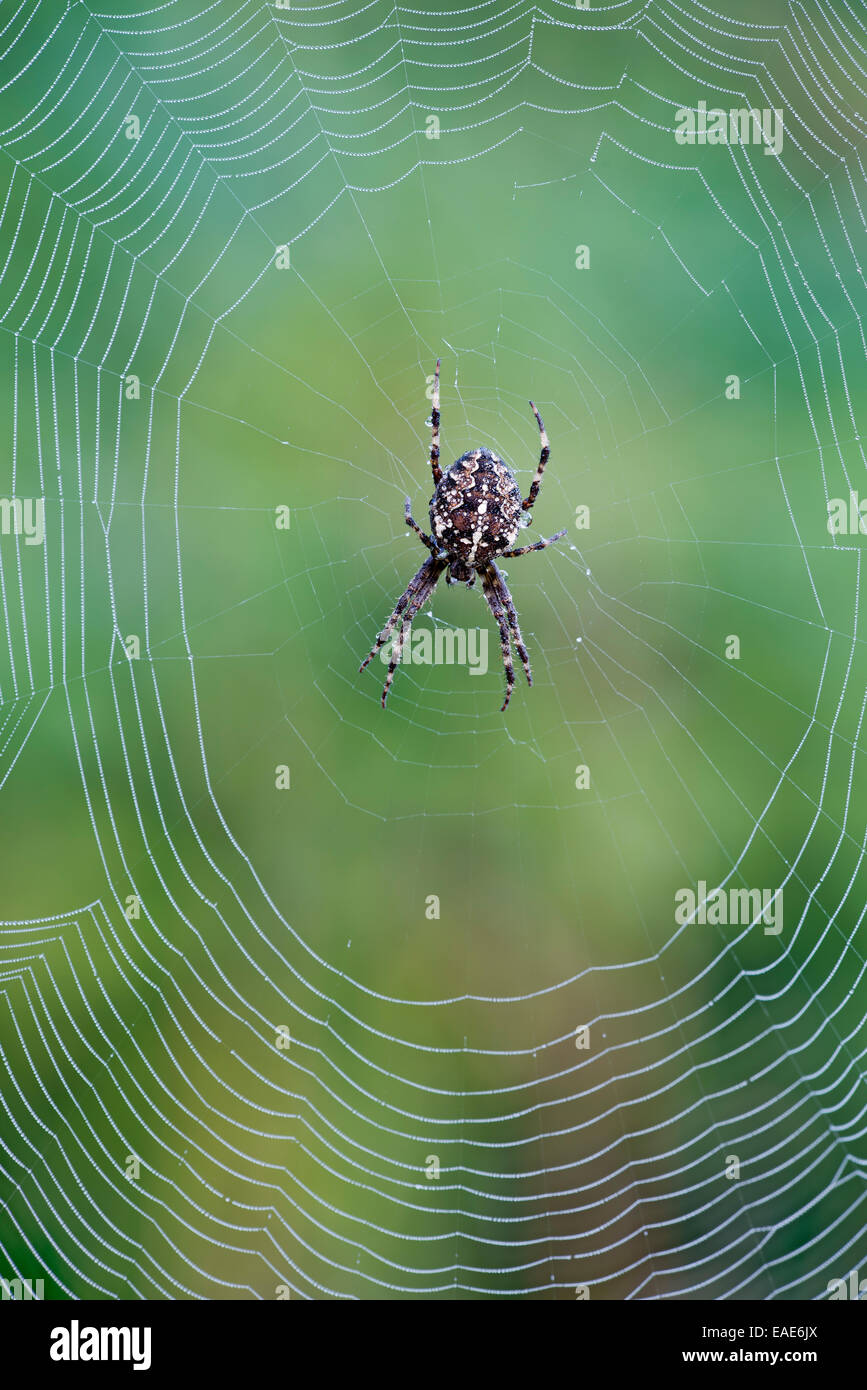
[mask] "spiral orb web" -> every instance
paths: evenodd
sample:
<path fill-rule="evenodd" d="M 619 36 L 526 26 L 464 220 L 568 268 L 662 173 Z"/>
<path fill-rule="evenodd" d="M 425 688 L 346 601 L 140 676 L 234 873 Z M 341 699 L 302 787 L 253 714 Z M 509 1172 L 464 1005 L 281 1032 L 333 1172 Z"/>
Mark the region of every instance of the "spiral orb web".
<path fill-rule="evenodd" d="M 0 31 L 0 338 L 7 394 L 0 574 L 0 838 L 3 844 L 0 1275 L 44 1279 L 51 1298 L 387 1298 L 820 1298 L 865 1252 L 864 673 L 858 492 L 863 480 L 866 16 L 850 3 L 714 7 L 668 3 L 455 5 L 165 3 L 8 7 Z M 379 670 L 354 673 L 422 554 L 403 524 L 403 496 L 426 515 L 429 379 L 442 356 L 443 461 L 486 444 L 530 483 L 539 448 L 527 397 L 539 403 L 553 446 L 529 539 L 570 526 L 568 541 L 506 567 L 536 673 L 502 718 L 498 644 L 480 594 L 439 590 L 382 715 Z M 677 140 L 686 111 L 758 112 L 741 139 Z"/>

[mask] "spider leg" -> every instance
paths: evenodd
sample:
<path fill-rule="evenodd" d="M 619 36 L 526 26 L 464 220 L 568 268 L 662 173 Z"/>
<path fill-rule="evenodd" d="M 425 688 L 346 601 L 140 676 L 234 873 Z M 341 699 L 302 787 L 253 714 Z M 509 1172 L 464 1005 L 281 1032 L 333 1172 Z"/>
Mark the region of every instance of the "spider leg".
<path fill-rule="evenodd" d="M 522 506 L 525 511 L 533 507 L 539 492 L 543 473 L 550 454 L 549 442 L 541 416 L 532 401 L 529 402 L 539 426 L 541 442 L 541 451 L 539 463 L 531 485 L 528 497 L 523 501 Z"/>
<path fill-rule="evenodd" d="M 543 549 L 557 541 L 567 534 L 566 530 L 562 530 L 550 538 L 544 539 L 532 544 L 506 551 L 500 552 L 498 558 L 515 558 L 530 552 Z"/>
<path fill-rule="evenodd" d="M 422 531 L 411 515 L 411 500 L 408 496 L 405 501 L 405 518 L 407 526 L 411 527 L 418 535 L 423 543 L 434 555 L 438 553 L 439 548 L 430 536 Z"/>
<path fill-rule="evenodd" d="M 490 561 L 490 567 L 493 573 L 493 581 L 497 588 L 505 611 L 514 644 L 522 663 L 529 687 L 533 684 L 532 672 L 527 651 L 521 633 L 516 609 L 504 576 L 495 564 Z"/>
<path fill-rule="evenodd" d="M 433 591 L 446 564 L 432 556 L 423 564 L 399 599 L 392 614 L 369 654 L 358 669 L 362 672 L 377 653 L 388 640 L 399 621 L 402 629 L 392 649 L 385 686 L 382 693 L 382 704 L 384 708 L 395 670 L 399 662 L 408 629 L 413 618 Z"/>
<path fill-rule="evenodd" d="M 396 669 L 402 657 L 404 645 L 409 632 L 412 620 L 434 589 L 443 567 L 442 563 L 432 559 L 426 564 L 438 567 L 430 573 L 409 602 L 402 622 L 399 634 L 393 644 L 385 683 L 381 697 L 381 703 L 384 710 Z"/>
<path fill-rule="evenodd" d="M 404 619 L 401 623 L 399 632 L 393 643 L 385 684 L 381 696 L 381 703 L 384 710 L 396 669 L 402 657 L 405 643 L 410 630 L 410 622 Z"/>
<path fill-rule="evenodd" d="M 435 486 L 439 483 L 442 477 L 442 470 L 439 463 L 440 450 L 439 445 L 440 409 L 439 408 L 439 384 L 440 360 L 438 359 L 436 365 L 432 403 L 431 421 L 432 425 L 432 439 L 430 453 L 430 460 L 433 477 L 433 481 Z"/>
<path fill-rule="evenodd" d="M 422 565 L 397 602 L 393 611 L 384 628 L 379 634 L 373 647 L 359 668 L 359 672 L 364 670 L 369 663 L 389 638 L 411 600 L 418 592 L 420 588 L 426 588 L 434 563 L 433 559 L 428 559 Z"/>
<path fill-rule="evenodd" d="M 515 682 L 514 671 L 511 653 L 509 620 L 500 595 L 498 583 L 499 576 L 494 566 L 488 564 L 480 570 L 484 594 L 499 629 L 503 662 L 506 674 L 507 684 L 505 699 L 500 711 L 504 712 L 509 703 Z"/>

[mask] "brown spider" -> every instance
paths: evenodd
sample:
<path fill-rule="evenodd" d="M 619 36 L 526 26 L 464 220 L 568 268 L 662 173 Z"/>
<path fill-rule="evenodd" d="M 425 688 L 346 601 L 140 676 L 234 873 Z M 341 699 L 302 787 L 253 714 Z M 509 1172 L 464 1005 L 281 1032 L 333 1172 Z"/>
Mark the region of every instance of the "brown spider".
<path fill-rule="evenodd" d="M 431 594 L 443 572 L 447 570 L 447 583 L 464 582 L 471 588 L 478 573 L 481 577 L 484 594 L 499 629 L 507 686 L 502 710 L 506 710 L 515 682 L 510 642 L 514 641 L 530 686 L 532 675 L 513 600 L 493 557 L 514 558 L 546 547 L 566 535 L 565 529 L 550 538 L 510 550 L 522 525 L 530 525 L 532 518 L 522 515 L 534 506 L 550 450 L 541 416 L 531 400 L 530 405 L 540 428 L 541 457 L 527 497 L 522 501 L 517 481 L 507 464 L 485 447 L 466 453 L 444 472 L 439 465 L 439 364 L 437 360 L 432 401 L 432 439 L 430 459 L 435 489 L 430 505 L 430 522 L 435 539 L 423 532 L 411 516 L 409 497 L 405 504 L 405 519 L 431 553 L 398 601 L 389 620 L 359 670 L 363 670 L 400 625 L 400 632 L 394 641 L 381 700 L 384 707 L 411 622 Z"/>

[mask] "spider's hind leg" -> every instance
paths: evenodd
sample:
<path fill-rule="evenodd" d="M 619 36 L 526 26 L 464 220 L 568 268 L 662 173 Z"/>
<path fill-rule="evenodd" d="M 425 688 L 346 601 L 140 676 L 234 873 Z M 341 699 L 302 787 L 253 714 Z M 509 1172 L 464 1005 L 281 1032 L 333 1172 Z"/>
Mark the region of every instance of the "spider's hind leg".
<path fill-rule="evenodd" d="M 533 507 L 539 492 L 542 478 L 546 464 L 550 456 L 550 447 L 546 431 L 541 416 L 531 400 L 530 405 L 539 427 L 541 448 L 540 457 L 536 472 L 532 481 L 528 496 L 522 503 L 523 510 L 528 511 Z"/>
<path fill-rule="evenodd" d="M 440 374 L 440 360 L 438 359 L 436 365 L 432 398 L 431 424 L 432 428 L 432 438 L 430 452 L 430 460 L 434 485 L 438 484 L 442 477 L 442 471 L 439 460 L 440 454 L 439 440 L 440 436 L 439 382 Z"/>

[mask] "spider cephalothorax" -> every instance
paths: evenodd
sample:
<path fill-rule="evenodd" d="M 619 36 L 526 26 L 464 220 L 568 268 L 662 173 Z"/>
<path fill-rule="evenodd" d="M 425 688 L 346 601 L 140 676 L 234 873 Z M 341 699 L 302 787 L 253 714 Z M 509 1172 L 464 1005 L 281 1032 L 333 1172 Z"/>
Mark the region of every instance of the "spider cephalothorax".
<path fill-rule="evenodd" d="M 443 473 L 439 463 L 439 360 L 434 379 L 430 460 L 435 488 L 429 511 L 433 537 L 423 533 L 411 516 L 409 497 L 405 505 L 406 524 L 414 530 L 431 553 L 408 586 L 360 670 L 364 669 L 400 625 L 400 630 L 393 643 L 382 699 L 384 708 L 411 622 L 446 571 L 447 583 L 463 582 L 472 587 L 477 574 L 481 576 L 484 594 L 498 626 L 507 683 L 504 711 L 515 684 L 510 644 L 514 643 L 529 682 L 532 686 L 532 674 L 512 598 L 494 558 L 512 558 L 544 548 L 566 535 L 564 530 L 549 538 L 512 550 L 522 525 L 528 525 L 550 451 L 542 419 L 531 401 L 541 436 L 541 457 L 527 498 L 523 500 L 514 474 L 500 458 L 485 447 L 464 454 Z"/>

